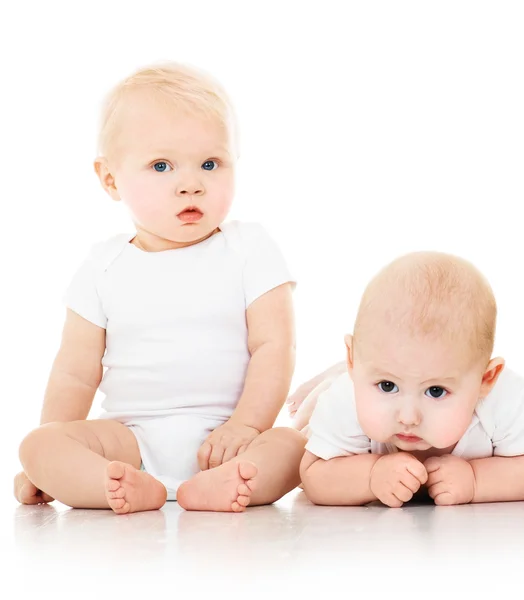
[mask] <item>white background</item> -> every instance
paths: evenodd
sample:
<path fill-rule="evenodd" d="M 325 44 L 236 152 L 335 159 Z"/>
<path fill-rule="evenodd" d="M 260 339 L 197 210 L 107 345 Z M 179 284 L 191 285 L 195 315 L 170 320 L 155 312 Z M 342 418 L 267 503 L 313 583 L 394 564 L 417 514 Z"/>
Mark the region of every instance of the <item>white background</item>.
<path fill-rule="evenodd" d="M 17 469 L 17 445 L 25 432 L 37 425 L 46 379 L 59 342 L 64 311 L 60 298 L 73 272 L 94 242 L 131 228 L 122 206 L 112 203 L 99 186 L 92 169 L 99 105 L 109 88 L 136 68 L 164 58 L 187 62 L 208 70 L 223 82 L 236 104 L 241 133 L 241 158 L 238 167 L 238 192 L 231 218 L 262 221 L 281 245 L 299 282 L 296 296 L 298 359 L 295 384 L 343 356 L 343 334 L 350 330 L 362 289 L 376 270 L 401 253 L 429 248 L 456 253 L 470 259 L 488 276 L 496 292 L 500 313 L 496 349 L 514 369 L 524 370 L 521 202 L 523 198 L 524 110 L 524 5 L 518 1 L 363 2 L 249 1 L 63 2 L 44 1 L 2 3 L 0 14 L 1 93 L 0 98 L 1 265 L 2 373 L 3 430 L 0 445 L 6 475 L 1 485 L 11 486 L 11 476 Z"/>

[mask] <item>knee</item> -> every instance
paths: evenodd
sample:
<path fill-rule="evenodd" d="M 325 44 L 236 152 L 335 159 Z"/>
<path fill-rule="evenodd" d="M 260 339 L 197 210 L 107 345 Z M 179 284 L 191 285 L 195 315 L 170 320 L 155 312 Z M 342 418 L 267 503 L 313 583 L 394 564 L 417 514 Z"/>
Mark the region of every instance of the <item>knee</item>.
<path fill-rule="evenodd" d="M 274 440 L 284 445 L 290 449 L 296 449 L 300 451 L 304 449 L 307 439 L 305 435 L 299 431 L 295 429 L 287 427 L 277 427 L 270 430 L 270 431 Z"/>
<path fill-rule="evenodd" d="M 19 448 L 19 455 L 20 461 L 24 469 L 29 468 L 36 463 L 43 454 L 42 450 L 46 447 L 62 428 L 63 423 L 50 423 L 39 427 L 30 432 L 22 441 Z"/>

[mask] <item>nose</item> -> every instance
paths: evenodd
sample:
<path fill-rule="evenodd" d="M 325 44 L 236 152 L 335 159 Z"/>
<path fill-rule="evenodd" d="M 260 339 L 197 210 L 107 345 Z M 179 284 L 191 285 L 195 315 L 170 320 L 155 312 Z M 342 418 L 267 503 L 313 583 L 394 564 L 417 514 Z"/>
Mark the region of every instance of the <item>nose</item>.
<path fill-rule="evenodd" d="M 421 420 L 421 416 L 420 411 L 416 403 L 412 400 L 404 399 L 401 403 L 397 415 L 397 420 L 400 424 L 408 426 L 414 426 L 419 425 Z"/>
<path fill-rule="evenodd" d="M 196 174 L 191 172 L 181 172 L 178 179 L 175 191 L 177 196 L 200 196 L 204 194 L 204 186 Z"/>

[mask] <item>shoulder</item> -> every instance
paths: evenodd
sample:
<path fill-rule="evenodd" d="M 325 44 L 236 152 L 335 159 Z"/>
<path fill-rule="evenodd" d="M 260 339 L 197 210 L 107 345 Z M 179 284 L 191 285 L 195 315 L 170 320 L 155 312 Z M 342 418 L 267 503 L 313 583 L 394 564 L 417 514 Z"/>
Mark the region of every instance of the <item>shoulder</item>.
<path fill-rule="evenodd" d="M 510 369 L 504 368 L 492 390 L 486 397 L 479 402 L 476 411 L 479 420 L 491 430 L 504 425 L 507 421 L 513 421 L 524 406 L 524 377 Z"/>
<path fill-rule="evenodd" d="M 105 271 L 120 254 L 135 235 L 136 234 L 119 234 L 94 244 L 91 248 L 87 260 L 96 271 Z"/>
<path fill-rule="evenodd" d="M 260 243 L 273 241 L 265 228 L 260 223 L 254 222 L 230 221 L 221 225 L 220 228 L 228 245 L 237 250 L 249 250 L 260 245 Z"/>
<path fill-rule="evenodd" d="M 346 415 L 356 415 L 356 410 L 353 386 L 349 373 L 345 372 L 337 377 L 319 397 L 315 411 L 318 417 L 334 419 L 340 424 L 347 422 L 345 419 L 340 420 L 341 414 Z"/>
<path fill-rule="evenodd" d="M 349 374 L 345 373 L 332 382 L 329 388 L 320 395 L 316 406 L 311 417 L 308 430 L 308 442 L 305 449 L 325 460 L 339 456 L 366 453 L 370 451 L 370 440 L 364 433 L 358 421 L 352 382 Z"/>

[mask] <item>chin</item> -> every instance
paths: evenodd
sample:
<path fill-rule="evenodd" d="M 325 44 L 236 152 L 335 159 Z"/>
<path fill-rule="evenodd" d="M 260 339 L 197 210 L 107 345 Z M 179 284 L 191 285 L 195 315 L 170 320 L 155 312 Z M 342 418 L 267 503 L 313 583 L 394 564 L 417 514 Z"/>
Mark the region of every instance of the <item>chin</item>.
<path fill-rule="evenodd" d="M 432 445 L 423 440 L 416 442 L 407 442 L 396 439 L 392 442 L 399 450 L 410 452 L 408 451 L 424 451 L 432 448 Z"/>

